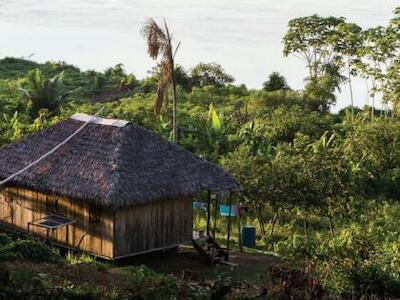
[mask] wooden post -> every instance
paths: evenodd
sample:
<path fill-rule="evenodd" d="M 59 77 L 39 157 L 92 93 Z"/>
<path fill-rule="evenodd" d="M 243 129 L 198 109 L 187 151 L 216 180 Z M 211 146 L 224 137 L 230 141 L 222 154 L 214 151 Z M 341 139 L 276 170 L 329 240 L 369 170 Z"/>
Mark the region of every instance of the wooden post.
<path fill-rule="evenodd" d="M 229 206 L 228 223 L 228 228 L 227 245 L 227 260 L 229 261 L 230 243 L 230 239 L 231 223 L 231 219 L 232 201 L 232 193 L 230 193 L 229 196 L 228 203 L 229 201 Z"/>
<path fill-rule="evenodd" d="M 210 221 L 211 207 L 210 209 L 211 203 L 211 192 L 209 189 L 208 193 L 207 204 L 207 231 L 206 229 L 207 235 L 207 239 L 210 235 Z"/>
<path fill-rule="evenodd" d="M 68 245 L 69 239 L 69 225 L 66 225 L 66 245 Z"/>
<path fill-rule="evenodd" d="M 238 240 L 239 248 L 240 252 L 243 252 L 242 236 L 241 229 L 241 214 L 240 203 L 238 203 L 237 206 L 237 217 L 238 235 Z"/>
<path fill-rule="evenodd" d="M 214 213 L 214 222 L 213 226 L 214 224 L 213 233 L 213 238 L 215 241 L 216 237 L 216 226 L 218 209 L 219 201 L 219 193 L 218 195 L 217 193 L 216 198 Z"/>

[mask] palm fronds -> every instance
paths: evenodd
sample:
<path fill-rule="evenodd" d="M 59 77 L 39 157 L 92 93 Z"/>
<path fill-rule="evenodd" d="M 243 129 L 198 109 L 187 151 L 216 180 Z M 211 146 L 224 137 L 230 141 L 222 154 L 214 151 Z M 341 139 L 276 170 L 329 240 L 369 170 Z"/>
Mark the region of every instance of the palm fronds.
<path fill-rule="evenodd" d="M 176 101 L 177 101 L 175 80 L 174 75 L 174 58 L 178 49 L 180 44 L 174 49 L 172 42 L 172 36 L 167 25 L 166 21 L 164 21 L 164 28 L 162 28 L 156 23 L 154 19 L 150 18 L 145 21 L 145 22 L 141 30 L 141 35 L 147 40 L 148 52 L 149 56 L 154 60 L 160 59 L 160 71 L 161 69 L 160 77 L 158 82 L 156 98 L 154 109 L 155 115 L 159 115 L 169 86 L 172 85 L 173 89 L 173 99 L 174 103 L 173 108 L 173 132 L 174 142 L 176 142 L 177 131 L 176 112 Z"/>

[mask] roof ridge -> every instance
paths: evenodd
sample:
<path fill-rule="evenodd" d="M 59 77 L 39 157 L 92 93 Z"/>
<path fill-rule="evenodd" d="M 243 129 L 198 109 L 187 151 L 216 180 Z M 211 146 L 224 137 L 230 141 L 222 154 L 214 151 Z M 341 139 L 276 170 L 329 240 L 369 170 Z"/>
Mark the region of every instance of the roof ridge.
<path fill-rule="evenodd" d="M 119 173 L 121 161 L 120 156 L 121 158 L 123 144 L 122 141 L 123 141 L 128 130 L 124 130 L 127 128 L 120 128 L 120 130 L 118 130 L 118 140 L 116 148 L 115 146 L 114 154 L 111 160 L 112 167 L 110 177 L 110 188 L 105 198 L 107 198 L 105 200 L 112 206 L 114 202 L 113 200 L 115 195 L 118 193 L 118 188 L 121 180 L 120 177 L 120 173 Z"/>
<path fill-rule="evenodd" d="M 83 113 L 77 113 L 70 117 L 70 119 L 71 119 L 83 122 L 92 123 L 105 126 L 109 126 L 121 128 L 124 127 L 129 124 L 129 121 L 118 119 L 109 118 L 101 117 L 95 115 L 91 115 Z"/>

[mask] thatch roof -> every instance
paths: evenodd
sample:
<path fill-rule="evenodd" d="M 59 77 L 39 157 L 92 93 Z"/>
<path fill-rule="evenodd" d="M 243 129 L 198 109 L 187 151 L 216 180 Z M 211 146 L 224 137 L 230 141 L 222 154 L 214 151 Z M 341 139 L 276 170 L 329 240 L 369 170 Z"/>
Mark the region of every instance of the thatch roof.
<path fill-rule="evenodd" d="M 233 191 L 239 188 L 238 180 L 218 166 L 197 157 L 176 145 L 169 143 L 155 134 L 139 126 L 132 124 L 116 127 L 92 122 L 82 131 L 65 145 L 30 169 L 13 179 L 9 184 L 25 187 L 37 191 L 68 197 L 98 206 L 114 209 L 122 207 L 149 203 L 159 200 L 192 196 L 203 190 L 210 190 L 224 192 Z M 61 122 L 41 132 L 28 136 L 17 142 L 0 149 L 0 179 L 4 179 L 34 161 L 66 139 L 85 123 L 72 118 Z"/>

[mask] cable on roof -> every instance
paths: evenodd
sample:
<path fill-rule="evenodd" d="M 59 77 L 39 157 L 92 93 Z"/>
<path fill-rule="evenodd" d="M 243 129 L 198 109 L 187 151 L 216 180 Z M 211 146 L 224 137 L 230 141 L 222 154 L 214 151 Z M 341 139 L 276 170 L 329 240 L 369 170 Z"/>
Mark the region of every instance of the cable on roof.
<path fill-rule="evenodd" d="M 97 117 L 104 109 L 104 105 L 101 109 L 86 122 L 80 127 L 72 134 L 62 142 L 56 146 L 51 150 L 39 158 L 22 169 L 16 172 L 2 181 L 0 181 L 0 188 L 3 184 L 4 185 L 13 179 L 17 176 L 31 168 L 47 157 L 55 152 L 61 147 L 67 143 L 74 137 L 78 134 L 92 121 L 97 118 Z"/>

